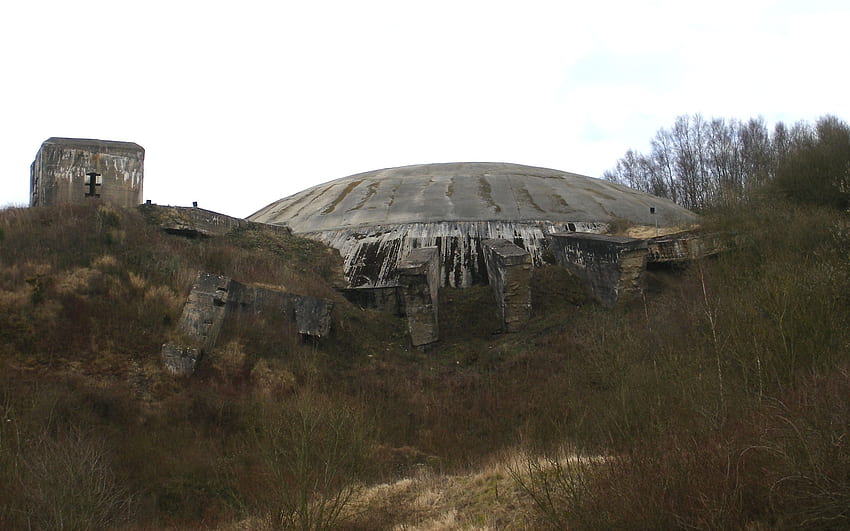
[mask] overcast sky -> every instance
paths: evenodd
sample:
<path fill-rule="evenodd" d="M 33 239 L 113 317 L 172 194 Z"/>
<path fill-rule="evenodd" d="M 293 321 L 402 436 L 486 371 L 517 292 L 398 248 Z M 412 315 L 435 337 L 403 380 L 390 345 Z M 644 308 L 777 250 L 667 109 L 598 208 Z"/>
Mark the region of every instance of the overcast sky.
<path fill-rule="evenodd" d="M 630 148 L 645 152 L 652 136 L 682 113 L 744 119 L 761 115 L 770 124 L 811 120 L 828 113 L 850 121 L 850 70 L 847 66 L 850 1 L 621 1 L 603 2 L 463 0 L 235 1 L 24 0 L 4 2 L 0 10 L 0 206 L 29 204 L 29 166 L 42 142 L 52 136 L 132 141 L 146 148 L 144 196 L 155 203 L 199 206 L 236 216 L 246 216 L 275 200 L 322 182 L 377 168 L 432 162 L 489 161 L 522 163 L 599 176 Z"/>

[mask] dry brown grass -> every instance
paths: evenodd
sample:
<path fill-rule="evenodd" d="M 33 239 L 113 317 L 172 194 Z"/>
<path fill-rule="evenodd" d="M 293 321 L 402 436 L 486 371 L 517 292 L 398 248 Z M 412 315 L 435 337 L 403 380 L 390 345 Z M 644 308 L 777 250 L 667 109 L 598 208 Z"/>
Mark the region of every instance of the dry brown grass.
<path fill-rule="evenodd" d="M 428 465 L 420 464 L 407 476 L 387 482 L 359 487 L 338 522 L 338 529 L 359 530 L 384 529 L 397 531 L 508 530 L 525 530 L 549 528 L 551 523 L 541 518 L 527 487 L 532 481 L 532 474 L 553 474 L 561 469 L 581 464 L 584 473 L 607 462 L 602 458 L 583 458 L 564 453 L 555 458 L 534 456 L 523 451 L 512 450 L 467 473 L 447 474 L 438 472 Z M 271 529 L 269 522 L 253 519 L 225 525 L 219 530 L 242 529 L 254 526 L 259 529 Z"/>
<path fill-rule="evenodd" d="M 385 529 L 419 531 L 456 530 L 533 529 L 533 505 L 523 494 L 511 476 L 510 463 L 514 458 L 510 457 L 487 465 L 465 474 L 440 474 L 424 464 L 410 476 L 390 482 L 371 486 L 360 491 L 352 501 L 347 512 L 344 527 L 352 529 Z"/>
<path fill-rule="evenodd" d="M 825 528 L 845 517 L 847 453 L 848 279 L 846 218 L 831 212 L 770 206 L 759 212 L 727 213 L 711 229 L 738 233 L 739 247 L 696 268 L 654 272 L 658 281 L 647 298 L 609 312 L 590 303 L 574 279 L 555 267 L 536 270 L 533 288 L 534 318 L 522 334 L 493 334 L 492 295 L 487 287 L 441 293 L 444 340 L 425 353 L 409 348 L 403 320 L 350 306 L 330 287 L 336 274 L 332 253 L 316 244 L 274 232 L 250 231 L 216 240 L 188 240 L 162 234 L 132 211 L 71 208 L 0 211 L 0 400 L 15 417 L 0 435 L 0 524 L 10 529 L 27 526 L 15 514 L 26 501 L 6 486 L 21 481 L 14 468 L 21 458 L 50 460 L 51 445 L 24 445 L 8 441 L 57 440 L 71 429 L 82 429 L 97 448 L 108 448 L 114 488 L 136 501 L 133 526 L 139 529 L 263 528 L 273 507 L 285 505 L 267 494 L 293 492 L 295 475 L 280 475 L 273 491 L 265 481 L 270 448 L 291 446 L 262 444 L 258 433 L 278 436 L 257 412 L 265 408 L 292 416 L 297 397 L 312 396 L 327 419 L 323 430 L 366 428 L 358 458 L 342 476 L 329 469 L 332 486 L 353 488 L 338 529 L 541 529 L 561 520 L 580 528 L 802 526 Z M 175 380 L 162 371 L 158 349 L 178 318 L 185 297 L 199 269 L 333 299 L 336 303 L 331 336 L 304 344 L 288 324 L 267 316 L 234 321 L 222 331 L 220 347 L 205 358 L 193 379 Z M 603 463 L 527 458 L 509 449 L 527 446 L 531 456 L 546 455 L 567 444 L 586 455 L 609 450 L 617 457 Z M 534 491 L 550 493 L 551 506 L 535 502 Z M 356 411 L 356 426 L 332 412 Z"/>

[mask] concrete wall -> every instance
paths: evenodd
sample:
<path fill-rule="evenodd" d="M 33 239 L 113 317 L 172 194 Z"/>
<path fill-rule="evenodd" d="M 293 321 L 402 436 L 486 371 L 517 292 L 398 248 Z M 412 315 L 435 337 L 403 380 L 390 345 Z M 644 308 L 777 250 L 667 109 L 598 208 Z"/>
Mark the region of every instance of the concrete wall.
<path fill-rule="evenodd" d="M 331 313 L 334 305 L 332 301 L 244 284 L 233 281 L 231 285 L 230 296 L 228 302 L 228 314 L 241 313 L 255 314 L 270 313 L 280 316 L 297 326 L 300 335 L 320 338 L 328 335 L 331 328 Z"/>
<path fill-rule="evenodd" d="M 678 235 L 654 238 L 647 241 L 649 254 L 648 262 L 677 262 L 693 260 L 716 254 L 722 250 L 724 241 L 728 241 L 728 236 L 722 238 L 719 234 L 701 234 L 688 233 Z"/>
<path fill-rule="evenodd" d="M 374 287 L 343 288 L 341 291 L 344 297 L 350 302 L 362 308 L 372 309 L 400 316 L 404 316 L 404 309 L 398 291 L 398 286 Z"/>
<path fill-rule="evenodd" d="M 174 375 L 183 376 L 191 375 L 202 356 L 214 347 L 225 318 L 231 281 L 229 277 L 201 272 L 193 285 L 177 326 L 178 337 L 174 342 L 163 344 L 162 355 L 166 369 Z"/>
<path fill-rule="evenodd" d="M 177 336 L 173 341 L 163 345 L 161 353 L 166 369 L 174 375 L 187 376 L 192 375 L 200 359 L 213 349 L 224 322 L 228 316 L 238 313 L 272 313 L 295 324 L 302 335 L 316 337 L 327 336 L 331 328 L 332 301 L 299 295 L 271 289 L 239 283 L 225 276 L 201 272 L 193 285 L 177 326 Z"/>
<path fill-rule="evenodd" d="M 128 207 L 140 204 L 143 200 L 144 149 L 135 143 L 84 139 L 50 138 L 42 144 L 31 167 L 30 185 L 30 206 L 45 206 L 63 203 L 70 204 L 83 204 L 88 201 L 97 200 L 116 206 Z M 86 197 L 91 190 L 86 184 L 88 172 L 99 172 L 101 185 L 94 188 L 99 197 Z"/>
<path fill-rule="evenodd" d="M 509 240 L 495 239 L 488 239 L 483 242 L 485 258 L 490 284 L 493 290 L 500 312 L 502 329 L 506 332 L 516 332 L 522 330 L 531 318 L 531 292 L 530 283 L 532 271 L 532 264 L 531 255 L 526 251 Z"/>
<path fill-rule="evenodd" d="M 621 237 L 574 233 L 558 233 L 550 235 L 550 248 L 557 262 L 582 279 L 589 290 L 600 302 L 607 306 L 613 306 L 622 299 L 642 292 L 642 274 L 645 269 L 648 255 L 647 241 L 643 240 Z"/>
<path fill-rule="evenodd" d="M 438 315 L 438 291 L 440 284 L 440 266 L 438 249 L 434 247 L 428 247 L 413 250 L 399 265 L 399 290 L 405 314 L 407 318 L 411 341 L 414 346 L 422 346 L 436 342 L 439 338 Z"/>
<path fill-rule="evenodd" d="M 168 233 L 191 237 L 204 236 L 202 237 L 222 236 L 234 229 L 250 225 L 252 222 L 228 216 L 215 212 L 195 207 L 176 207 L 144 204 L 139 207 L 141 212 L 153 223 L 159 226 Z M 282 231 L 289 231 L 284 227 L 270 226 Z"/>
<path fill-rule="evenodd" d="M 383 224 L 378 226 L 349 228 L 312 233 L 297 233 L 302 236 L 316 240 L 339 250 L 343 260 L 344 273 L 352 288 L 396 286 L 397 282 L 397 266 L 414 248 L 437 247 L 441 256 L 441 286 L 464 287 L 488 284 L 482 241 L 489 239 L 505 239 L 517 244 L 529 252 L 535 265 L 541 264 L 548 234 L 561 231 L 603 232 L 609 229 L 606 223 L 554 223 L 546 221 L 471 221 L 467 222 L 441 222 L 396 224 Z"/>

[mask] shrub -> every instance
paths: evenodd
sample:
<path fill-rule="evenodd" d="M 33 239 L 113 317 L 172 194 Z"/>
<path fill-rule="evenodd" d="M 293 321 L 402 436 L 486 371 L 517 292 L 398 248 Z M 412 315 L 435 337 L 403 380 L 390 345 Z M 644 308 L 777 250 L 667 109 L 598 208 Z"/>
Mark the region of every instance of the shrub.
<path fill-rule="evenodd" d="M 509 465 L 509 473 L 521 492 L 532 499 L 537 510 L 540 522 L 554 529 L 566 529 L 583 520 L 578 512 L 588 505 L 588 498 L 595 495 L 589 484 L 600 465 L 601 459 L 577 455 L 570 449 L 541 457 L 528 453 Z"/>
<path fill-rule="evenodd" d="M 807 379 L 801 386 L 782 400 L 771 402 L 759 411 L 757 420 L 763 427 L 761 438 L 751 451 L 758 454 L 762 466 L 750 472 L 754 475 L 763 478 L 763 487 L 769 495 L 769 506 L 779 526 L 790 528 L 823 529 L 846 528 L 850 525 L 850 369 L 846 365 L 825 375 Z"/>
<path fill-rule="evenodd" d="M 113 470 L 111 462 L 112 457 L 105 443 L 94 435 L 73 429 L 56 438 L 40 437 L 33 447 L 27 449 L 27 459 L 23 471 L 23 485 L 27 503 L 27 521 L 37 529 L 100 529 L 113 528 L 132 519 L 133 497 L 121 484 Z"/>
<path fill-rule="evenodd" d="M 343 510 L 350 501 L 358 480 L 363 475 L 368 462 L 371 434 L 363 416 L 351 407 L 331 403 L 320 397 L 308 393 L 299 395 L 278 405 L 270 401 L 262 402 L 255 428 L 256 441 L 265 470 L 264 484 L 267 488 L 267 495 L 262 502 L 271 512 L 276 527 L 309 530 L 333 529 Z"/>
<path fill-rule="evenodd" d="M 20 493 L 20 447 L 21 439 L 17 424 L 18 420 L 4 384 L 0 390 L 3 394 L 0 398 L 0 527 L 5 528 L 23 527 L 23 523 L 26 504 Z"/>

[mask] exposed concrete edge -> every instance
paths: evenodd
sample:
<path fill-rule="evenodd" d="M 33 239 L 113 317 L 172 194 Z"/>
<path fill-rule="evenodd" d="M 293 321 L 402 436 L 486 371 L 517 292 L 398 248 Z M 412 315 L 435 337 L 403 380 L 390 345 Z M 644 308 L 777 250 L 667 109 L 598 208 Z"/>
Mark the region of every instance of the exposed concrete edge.
<path fill-rule="evenodd" d="M 438 292 L 440 284 L 440 255 L 437 247 L 425 247 L 412 250 L 398 265 L 398 280 L 401 299 L 407 319 L 411 342 L 414 346 L 421 347 L 435 342 L 439 340 Z"/>
<path fill-rule="evenodd" d="M 647 263 L 661 263 L 684 262 L 701 259 L 722 252 L 727 246 L 728 234 L 685 232 L 653 238 L 641 239 L 607 235 L 559 232 L 549 235 L 550 249 L 558 262 L 584 281 L 590 292 L 605 306 L 614 306 L 623 296 L 642 292 L 642 275 Z"/>
<path fill-rule="evenodd" d="M 488 275 L 500 313 L 502 329 L 506 332 L 517 332 L 523 329 L 531 318 L 531 275 L 533 269 L 531 255 L 523 248 L 506 239 L 488 239 L 482 242 Z"/>
<path fill-rule="evenodd" d="M 236 229 L 256 225 L 271 227 L 291 234 L 291 230 L 284 226 L 263 224 L 229 216 L 216 212 L 196 207 L 169 206 L 150 204 L 143 204 L 138 207 L 148 220 L 161 228 L 168 233 L 190 237 L 207 237 L 222 236 Z"/>
<path fill-rule="evenodd" d="M 557 262 L 582 280 L 590 293 L 603 305 L 613 307 L 625 296 L 642 293 L 643 272 L 646 266 L 648 253 L 648 240 L 614 236 L 560 232 L 550 235 L 550 249 Z"/>
<path fill-rule="evenodd" d="M 647 239 L 649 253 L 648 261 L 654 263 L 690 261 L 715 255 L 727 249 L 728 234 L 687 232 L 678 234 Z"/>
<path fill-rule="evenodd" d="M 334 305 L 333 301 L 294 294 L 278 290 L 236 282 L 226 276 L 200 272 L 192 286 L 177 326 L 177 340 L 162 345 L 161 354 L 166 369 L 175 376 L 191 376 L 202 358 L 214 348 L 225 319 L 234 314 L 258 314 L 262 312 L 278 313 L 297 326 L 298 333 L 304 336 L 320 338 L 328 335 L 331 328 L 331 313 Z"/>
<path fill-rule="evenodd" d="M 193 285 L 183 309 L 177 328 L 180 339 L 178 343 L 168 343 L 163 345 L 162 350 L 163 361 L 167 370 L 176 376 L 191 376 L 203 355 L 212 349 L 216 342 L 225 317 L 228 292 L 231 286 L 231 279 L 226 276 L 200 272 Z"/>
<path fill-rule="evenodd" d="M 272 312 L 280 312 L 288 320 L 296 325 L 299 335 L 320 338 L 329 336 L 331 328 L 331 315 L 334 305 L 332 300 L 306 296 L 260 286 L 232 281 L 231 286 L 231 296 L 228 301 L 227 310 L 228 315 L 237 313 L 248 314 L 256 314 Z"/>

